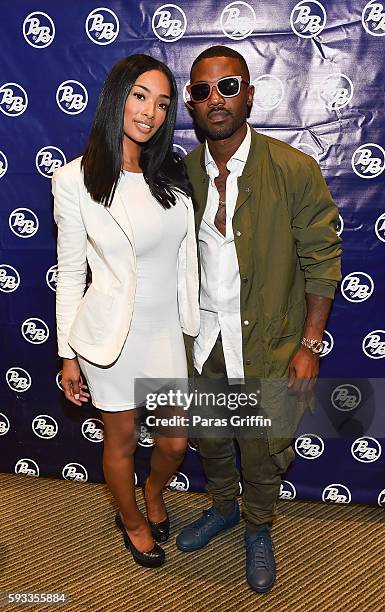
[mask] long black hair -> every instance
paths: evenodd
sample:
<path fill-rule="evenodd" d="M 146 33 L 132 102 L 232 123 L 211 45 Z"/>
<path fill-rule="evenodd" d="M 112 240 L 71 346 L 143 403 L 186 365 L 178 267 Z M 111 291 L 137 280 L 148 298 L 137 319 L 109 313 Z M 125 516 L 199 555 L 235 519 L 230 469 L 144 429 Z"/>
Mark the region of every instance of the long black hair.
<path fill-rule="evenodd" d="M 178 92 L 174 76 L 166 65 L 153 57 L 142 54 L 136 54 L 122 59 L 114 65 L 107 77 L 100 93 L 96 112 L 81 164 L 83 170 L 85 186 L 93 199 L 106 206 L 110 206 L 121 175 L 123 160 L 123 122 L 126 99 L 138 77 L 145 72 L 152 70 L 158 70 L 165 74 L 170 83 L 171 95 L 170 103 L 164 123 L 150 140 L 142 145 L 139 164 L 152 194 L 164 208 L 169 208 L 176 203 L 175 191 L 179 191 L 189 196 L 193 194 L 181 156 L 173 151 L 172 142 L 176 117 Z"/>

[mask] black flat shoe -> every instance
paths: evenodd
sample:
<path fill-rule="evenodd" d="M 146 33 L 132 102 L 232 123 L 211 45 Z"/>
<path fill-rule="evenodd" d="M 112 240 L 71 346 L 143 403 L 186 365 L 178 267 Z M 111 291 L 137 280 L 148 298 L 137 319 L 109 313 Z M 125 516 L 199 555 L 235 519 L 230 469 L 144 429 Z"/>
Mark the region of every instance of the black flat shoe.
<path fill-rule="evenodd" d="M 134 560 L 139 564 L 145 567 L 157 567 L 162 565 L 165 560 L 165 552 L 157 543 L 149 552 L 142 552 L 137 549 L 131 541 L 130 537 L 129 537 L 119 513 L 118 511 L 115 516 L 115 521 L 116 525 L 122 532 L 125 546 L 131 553 Z"/>
<path fill-rule="evenodd" d="M 160 522 L 156 522 L 152 521 L 147 517 L 148 522 L 150 527 L 153 538 L 158 542 L 164 543 L 169 539 L 170 531 L 170 522 L 168 514 L 166 510 L 166 519 Z M 145 498 L 145 490 L 146 480 L 142 485 L 142 489 L 144 500 Z"/>

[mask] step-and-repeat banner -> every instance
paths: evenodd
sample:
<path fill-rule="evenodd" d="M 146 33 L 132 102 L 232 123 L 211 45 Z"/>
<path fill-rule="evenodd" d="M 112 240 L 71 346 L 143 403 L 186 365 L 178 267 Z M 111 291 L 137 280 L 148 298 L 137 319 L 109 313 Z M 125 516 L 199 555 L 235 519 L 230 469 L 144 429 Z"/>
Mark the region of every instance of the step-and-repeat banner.
<path fill-rule="evenodd" d="M 385 4 L 381 2 L 317 0 L 283 1 L 176 0 L 177 3 L 90 0 L 58 2 L 22 0 L 0 5 L 1 60 L 0 67 L 0 301 L 1 305 L 0 434 L 0 471 L 99 482 L 103 480 L 101 464 L 103 425 L 99 414 L 91 405 L 80 409 L 65 402 L 60 385 L 60 362 L 57 357 L 55 324 L 56 241 L 50 180 L 55 169 L 82 153 L 94 112 L 99 91 L 111 66 L 122 57 L 135 53 L 148 53 L 166 62 L 176 75 L 180 98 L 174 148 L 183 155 L 198 143 L 186 104 L 190 63 L 202 50 L 214 44 L 225 44 L 244 54 L 249 65 L 255 94 L 250 123 L 260 132 L 281 139 L 317 159 L 340 212 L 339 231 L 344 243 L 343 278 L 325 334 L 321 368 L 323 378 L 333 382 L 323 404 L 331 428 L 317 428 L 317 416 L 306 416 L 305 427 L 295 444 L 296 459 L 281 488 L 282 499 L 305 498 L 341 503 L 358 502 L 385 505 L 385 443 L 380 430 L 383 396 L 373 402 L 375 380 L 384 376 L 385 324 L 384 78 Z M 199 456 L 190 446 L 184 462 L 169 487 L 175 490 L 203 490 L 204 482 Z M 144 428 L 136 456 L 137 479 L 143 481 L 154 440 Z"/>

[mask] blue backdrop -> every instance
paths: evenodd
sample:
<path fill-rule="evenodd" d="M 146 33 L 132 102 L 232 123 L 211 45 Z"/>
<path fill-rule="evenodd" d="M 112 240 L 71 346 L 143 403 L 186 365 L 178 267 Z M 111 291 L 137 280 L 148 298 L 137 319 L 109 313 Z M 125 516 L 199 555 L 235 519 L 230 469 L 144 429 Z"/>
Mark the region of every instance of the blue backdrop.
<path fill-rule="evenodd" d="M 82 153 L 102 83 L 111 66 L 121 57 L 134 53 L 148 53 L 165 61 L 176 75 L 180 96 L 175 146 L 183 155 L 198 144 L 185 103 L 189 68 L 196 55 L 212 44 L 226 44 L 245 54 L 256 91 L 250 123 L 260 131 L 283 140 L 313 156 L 318 161 L 340 211 L 340 231 L 344 242 L 343 279 L 325 335 L 321 371 L 330 388 L 323 401 L 331 431 L 318 424 L 317 417 L 308 417 L 296 442 L 296 460 L 281 488 L 283 499 L 298 497 L 341 503 L 358 502 L 385 505 L 385 444 L 381 432 L 383 400 L 373 401 L 373 380 L 384 376 L 385 341 L 384 276 L 385 229 L 384 176 L 385 160 L 383 71 L 384 67 L 385 5 L 380 2 L 303 0 L 296 2 L 180 0 L 177 5 L 154 2 L 75 0 L 57 2 L 22 0 L 16 3 L 1 3 L 0 128 L 0 191 L 1 227 L 0 242 L 1 360 L 0 383 L 0 471 L 80 480 L 101 481 L 102 424 L 99 413 L 91 406 L 79 409 L 65 402 L 60 386 L 60 363 L 56 355 L 55 316 L 56 247 L 49 182 L 56 167 Z M 203 490 L 204 481 L 198 455 L 191 447 L 170 487 L 182 490 Z M 152 439 L 144 430 L 135 462 L 139 482 L 147 470 Z"/>

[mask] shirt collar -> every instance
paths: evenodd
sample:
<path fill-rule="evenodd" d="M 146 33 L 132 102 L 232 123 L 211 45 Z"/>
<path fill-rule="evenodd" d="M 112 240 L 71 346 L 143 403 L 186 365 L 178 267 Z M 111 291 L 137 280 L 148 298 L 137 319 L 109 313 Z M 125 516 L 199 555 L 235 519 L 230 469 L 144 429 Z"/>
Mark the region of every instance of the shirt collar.
<path fill-rule="evenodd" d="M 232 160 L 236 160 L 241 162 L 244 164 L 246 163 L 250 148 L 251 142 L 251 128 L 247 123 L 247 131 L 246 135 L 244 139 L 239 147 L 227 163 L 227 169 L 229 165 L 231 165 Z M 213 158 L 209 149 L 207 141 L 206 140 L 205 149 L 205 165 L 207 173 L 209 174 L 209 170 L 213 168 L 217 169 L 215 161 Z"/>

